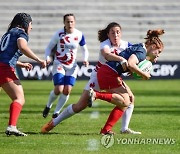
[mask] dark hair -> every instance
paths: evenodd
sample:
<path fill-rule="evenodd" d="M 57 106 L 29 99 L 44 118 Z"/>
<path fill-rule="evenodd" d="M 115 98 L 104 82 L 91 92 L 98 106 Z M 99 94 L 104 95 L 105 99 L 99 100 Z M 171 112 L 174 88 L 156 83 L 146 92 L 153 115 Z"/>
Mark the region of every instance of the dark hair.
<path fill-rule="evenodd" d="M 75 20 L 75 15 L 71 13 L 68 14 L 65 14 L 63 18 L 63 22 L 65 23 L 66 17 L 73 16 Z M 64 33 L 66 33 L 66 29 L 64 25 Z"/>
<path fill-rule="evenodd" d="M 73 16 L 75 20 L 75 15 L 71 13 L 67 14 L 65 14 L 63 18 L 63 22 L 65 22 L 66 17 L 71 16 Z"/>
<path fill-rule="evenodd" d="M 164 45 L 163 43 L 160 39 L 159 36 L 164 34 L 165 33 L 163 29 L 157 29 L 155 30 L 148 30 L 147 33 L 147 37 L 144 39 L 146 39 L 145 44 L 148 45 L 154 44 L 158 47 L 156 48 L 161 48 L 162 47 L 163 49 Z"/>
<path fill-rule="evenodd" d="M 107 35 L 112 27 L 120 27 L 118 28 L 122 29 L 120 25 L 119 24 L 115 22 L 110 22 L 112 23 L 108 24 L 108 26 L 104 29 L 98 31 L 98 40 L 101 42 L 106 41 L 104 40 L 108 39 L 108 35 Z"/>
<path fill-rule="evenodd" d="M 7 31 L 11 30 L 11 29 L 16 27 L 23 28 L 27 34 L 28 27 L 30 22 L 32 22 L 32 19 L 30 15 L 26 13 L 17 13 L 14 17 L 10 24 L 9 25 L 8 30 Z"/>

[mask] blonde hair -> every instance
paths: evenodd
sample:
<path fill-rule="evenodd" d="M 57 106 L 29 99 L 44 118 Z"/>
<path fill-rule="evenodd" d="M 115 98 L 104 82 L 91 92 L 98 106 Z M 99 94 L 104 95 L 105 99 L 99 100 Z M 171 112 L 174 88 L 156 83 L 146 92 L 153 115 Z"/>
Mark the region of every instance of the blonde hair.
<path fill-rule="evenodd" d="M 143 39 L 146 39 L 145 43 L 147 46 L 150 45 L 155 44 L 159 50 L 159 48 L 164 48 L 164 44 L 163 43 L 159 37 L 159 36 L 164 34 L 165 33 L 163 29 L 157 29 L 155 30 L 149 30 L 148 29 L 146 38 Z"/>

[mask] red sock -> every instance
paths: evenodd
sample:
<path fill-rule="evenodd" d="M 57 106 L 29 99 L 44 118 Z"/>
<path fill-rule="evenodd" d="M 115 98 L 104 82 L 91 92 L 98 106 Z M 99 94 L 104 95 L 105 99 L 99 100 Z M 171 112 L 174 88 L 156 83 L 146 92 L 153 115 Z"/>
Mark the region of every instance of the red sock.
<path fill-rule="evenodd" d="M 108 102 L 111 102 L 112 98 L 112 93 L 102 92 L 100 92 L 96 91 L 96 99 L 99 99 L 104 100 Z"/>
<path fill-rule="evenodd" d="M 125 112 L 116 106 L 111 112 L 105 125 L 103 129 L 104 130 L 108 130 L 106 131 L 111 130 L 112 130 L 112 128 L 121 117 L 123 114 Z"/>
<path fill-rule="evenodd" d="M 22 105 L 16 102 L 12 102 L 10 106 L 10 108 L 9 113 L 10 111 L 9 125 L 16 126 L 17 121 L 19 116 L 22 109 Z"/>

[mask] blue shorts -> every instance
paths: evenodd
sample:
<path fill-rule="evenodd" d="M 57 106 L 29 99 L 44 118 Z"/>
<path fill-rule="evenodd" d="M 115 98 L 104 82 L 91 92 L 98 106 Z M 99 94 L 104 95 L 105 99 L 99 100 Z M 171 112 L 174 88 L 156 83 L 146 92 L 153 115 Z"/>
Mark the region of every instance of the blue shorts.
<path fill-rule="evenodd" d="M 53 81 L 55 86 L 58 85 L 69 85 L 74 86 L 75 82 L 76 82 L 76 78 L 72 76 L 66 76 L 60 73 L 58 73 L 53 76 Z"/>

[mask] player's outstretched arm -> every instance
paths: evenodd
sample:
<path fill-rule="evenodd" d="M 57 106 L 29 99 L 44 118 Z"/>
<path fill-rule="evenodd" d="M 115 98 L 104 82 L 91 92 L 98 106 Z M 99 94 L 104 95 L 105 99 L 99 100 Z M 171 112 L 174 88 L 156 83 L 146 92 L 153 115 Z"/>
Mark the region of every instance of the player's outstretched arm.
<path fill-rule="evenodd" d="M 27 42 L 25 39 L 18 39 L 17 41 L 18 47 L 23 54 L 28 57 L 36 61 L 41 64 L 43 68 L 46 67 L 46 61 L 43 60 L 36 56 L 36 54 L 28 47 Z"/>

